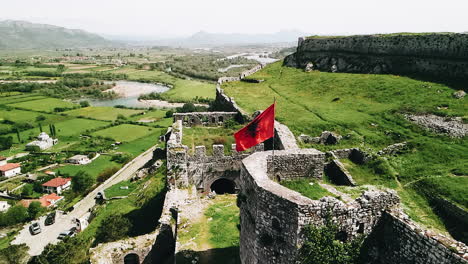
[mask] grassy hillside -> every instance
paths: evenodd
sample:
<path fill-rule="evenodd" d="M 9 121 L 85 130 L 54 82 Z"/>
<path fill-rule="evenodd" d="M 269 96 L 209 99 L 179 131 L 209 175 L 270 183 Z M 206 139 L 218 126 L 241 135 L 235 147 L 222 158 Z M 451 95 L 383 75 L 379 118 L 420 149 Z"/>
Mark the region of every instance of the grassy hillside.
<path fill-rule="evenodd" d="M 338 145 L 328 146 L 313 144 L 303 144 L 302 147 L 311 147 L 324 150 L 352 147 L 359 147 L 368 151 L 375 152 L 391 144 L 405 141 L 409 142 L 409 150 L 400 155 L 384 157 L 372 163 L 361 166 L 352 163 L 350 170 L 355 176 L 359 184 L 371 184 L 394 188 L 398 191 L 409 213 L 425 224 L 443 229 L 442 225 L 414 183 L 422 182 L 434 189 L 434 194 L 439 194 L 465 207 L 468 205 L 468 195 L 453 190 L 468 189 L 468 139 L 454 139 L 427 131 L 408 122 L 404 117 L 403 113 L 430 113 L 446 116 L 460 116 L 466 120 L 468 116 L 468 106 L 465 99 L 454 99 L 451 95 L 454 90 L 444 85 L 416 80 L 404 77 L 389 75 L 375 75 L 314 72 L 306 73 L 301 70 L 281 66 L 281 63 L 275 63 L 254 75 L 253 78 L 266 80 L 261 83 L 236 82 L 223 85 L 225 92 L 236 100 L 241 107 L 251 113 L 258 109 L 265 109 L 277 98 L 277 120 L 289 126 L 296 136 L 302 133 L 318 137 L 323 130 L 331 130 L 343 135 L 343 139 Z"/>
<path fill-rule="evenodd" d="M 55 26 L 31 23 L 23 21 L 17 21 L 7 20 L 5 21 L 0 21 L 0 35 L 2 36 L 0 39 L 0 49 L 46 49 L 61 48 L 84 47 L 109 46 L 111 42 L 97 35 L 86 32 L 82 30 L 70 29 Z"/>

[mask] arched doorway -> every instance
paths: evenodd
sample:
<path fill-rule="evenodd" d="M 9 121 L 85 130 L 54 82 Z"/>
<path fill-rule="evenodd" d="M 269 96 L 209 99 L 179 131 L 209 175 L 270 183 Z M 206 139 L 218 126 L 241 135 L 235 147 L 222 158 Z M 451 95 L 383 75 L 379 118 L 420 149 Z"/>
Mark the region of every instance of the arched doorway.
<path fill-rule="evenodd" d="M 214 191 L 218 194 L 227 194 L 225 193 L 234 194 L 235 192 L 235 183 L 231 180 L 223 178 L 222 178 L 213 182 L 210 187 L 210 191 Z"/>
<path fill-rule="evenodd" d="M 131 253 L 127 255 L 124 258 L 124 264 L 138 264 L 140 263 L 139 258 L 139 256 L 138 255 L 134 253 Z"/>

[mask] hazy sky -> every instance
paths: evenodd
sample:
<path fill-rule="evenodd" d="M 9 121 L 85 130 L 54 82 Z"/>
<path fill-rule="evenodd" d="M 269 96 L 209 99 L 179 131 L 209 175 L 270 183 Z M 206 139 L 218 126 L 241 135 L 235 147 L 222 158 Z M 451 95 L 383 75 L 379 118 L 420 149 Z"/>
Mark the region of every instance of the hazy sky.
<path fill-rule="evenodd" d="M 164 0 L 52 0 L 0 0 L 0 19 L 19 19 L 74 28 L 79 28 L 98 33 L 125 35 L 153 36 L 186 35 L 202 30 L 210 32 L 241 33 L 271 33 L 286 29 L 293 29 L 316 34 L 345 34 L 389 32 L 468 31 L 468 0 L 298 0 Z"/>

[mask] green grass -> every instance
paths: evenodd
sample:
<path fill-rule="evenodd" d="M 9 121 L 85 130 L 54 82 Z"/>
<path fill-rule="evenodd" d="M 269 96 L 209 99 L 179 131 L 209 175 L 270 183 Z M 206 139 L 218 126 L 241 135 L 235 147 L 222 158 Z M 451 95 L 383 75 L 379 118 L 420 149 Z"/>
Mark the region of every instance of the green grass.
<path fill-rule="evenodd" d="M 364 165 L 358 165 L 348 162 L 344 162 L 358 184 L 375 184 L 396 189 L 407 196 L 407 192 L 413 192 L 410 183 L 439 177 L 446 180 L 433 180 L 430 185 L 432 191 L 460 204 L 467 204 L 468 198 L 461 190 L 468 190 L 468 164 L 465 157 L 468 152 L 468 138 L 455 139 L 433 133 L 411 123 L 403 117 L 404 113 L 422 114 L 427 113 L 445 116 L 458 116 L 467 119 L 468 115 L 467 99 L 456 99 L 452 97 L 453 89 L 445 85 L 392 75 L 331 73 L 314 71 L 307 73 L 300 69 L 283 67 L 279 61 L 254 74 L 252 78 L 266 80 L 261 83 L 236 82 L 223 84 L 223 88 L 228 95 L 235 98 L 240 107 L 251 113 L 259 109 L 264 109 L 270 105 L 275 97 L 277 101 L 277 120 L 287 125 L 296 136 L 303 134 L 318 136 L 324 130 L 334 131 L 344 136 L 342 141 L 337 145 L 301 144 L 301 147 L 311 147 L 324 151 L 352 147 L 358 147 L 370 152 L 375 152 L 389 145 L 405 141 L 408 142 L 409 149 L 398 156 L 389 156 L 372 163 Z M 410 199 L 402 199 L 406 206 L 423 211 L 427 218 L 424 222 L 436 227 L 437 218 L 428 206 Z M 449 178 L 455 174 L 462 176 L 456 181 Z M 414 215 L 418 214 L 417 210 L 413 209 Z"/>
<path fill-rule="evenodd" d="M 81 118 L 76 118 L 60 122 L 55 124 L 57 136 L 59 137 L 77 136 L 84 132 L 84 131 L 94 129 L 108 125 L 109 125 L 109 122 L 100 121 Z M 48 132 L 48 129 L 44 129 Z"/>
<path fill-rule="evenodd" d="M 122 115 L 125 117 L 130 117 L 131 115 L 138 114 L 143 112 L 143 110 L 138 110 L 118 108 L 108 107 L 85 107 L 87 108 L 82 108 L 69 111 L 66 112 L 66 114 L 74 116 L 80 116 L 92 118 L 102 120 L 108 120 L 113 121 L 117 119 L 118 115 Z"/>
<path fill-rule="evenodd" d="M 290 189 L 298 192 L 304 196 L 305 196 L 313 200 L 317 200 L 325 196 L 330 196 L 335 197 L 335 196 L 319 185 L 316 180 L 312 179 L 298 179 L 296 180 L 289 180 L 281 181 L 280 184 Z"/>
<path fill-rule="evenodd" d="M 0 104 L 4 105 L 5 104 L 10 104 L 23 102 L 30 101 L 47 98 L 47 97 L 36 94 L 26 93 L 28 94 L 23 94 L 14 96 L 6 97 L 1 97 L 0 100 Z"/>
<path fill-rule="evenodd" d="M 118 147 L 116 151 L 121 152 L 125 152 L 131 154 L 132 156 L 136 156 L 145 151 L 154 145 L 158 144 L 162 145 L 163 143 L 159 142 L 159 137 L 161 133 L 166 131 L 166 129 L 158 129 L 154 129 L 154 131 L 158 131 L 159 130 L 159 132 L 153 133 L 148 135 L 129 142 L 124 143 Z"/>
<path fill-rule="evenodd" d="M 196 97 L 215 99 L 215 91 L 216 87 L 214 83 L 206 82 L 195 80 L 190 80 L 177 78 L 163 72 L 155 70 L 154 71 L 140 70 L 136 70 L 130 67 L 123 70 L 121 68 L 118 72 L 124 73 L 128 74 L 130 80 L 136 81 L 140 80 L 156 82 L 160 82 L 173 85 L 173 88 L 166 92 L 162 94 L 163 98 L 168 101 L 187 102 L 192 101 Z"/>
<path fill-rule="evenodd" d="M 8 104 L 8 106 L 16 107 L 30 110 L 39 111 L 49 112 L 53 112 L 55 108 L 72 108 L 77 107 L 77 105 L 73 103 L 54 98 L 44 98 L 46 99 L 41 99 L 37 100 L 22 102 L 18 103 Z"/>
<path fill-rule="evenodd" d="M 97 131 L 91 134 L 94 136 L 110 137 L 117 141 L 124 142 L 129 142 L 149 135 L 154 133 L 160 129 L 150 127 L 134 125 L 130 124 L 123 124 L 121 125 L 115 126 L 105 129 Z M 155 137 L 155 142 L 157 139 Z"/>
<path fill-rule="evenodd" d="M 225 248 L 239 245 L 239 231 L 236 225 L 240 224 L 239 209 L 236 204 L 236 195 L 218 195 L 216 198 L 216 202 L 206 210 L 205 215 L 208 219 L 213 219 L 208 221 L 209 233 L 209 242 L 213 248 Z"/>
<path fill-rule="evenodd" d="M 122 181 L 104 190 L 106 198 L 110 198 L 120 196 L 127 196 L 137 188 L 137 183 L 128 181 Z M 125 186 L 129 188 L 127 189 L 121 189 L 121 187 L 125 187 Z"/>
<path fill-rule="evenodd" d="M 115 162 L 111 161 L 111 156 L 107 155 L 101 155 L 100 157 L 95 160 L 91 163 L 84 165 L 67 165 L 54 169 L 55 172 L 59 172 L 62 174 L 67 174 L 71 176 L 74 176 L 77 172 L 82 171 L 84 171 L 89 174 L 95 177 L 96 177 L 103 171 L 108 168 L 117 167 L 121 167 L 122 165 Z"/>
<path fill-rule="evenodd" d="M 12 121 L 16 123 L 29 123 L 35 126 L 39 123 L 45 125 L 59 121 L 68 118 L 58 115 L 39 113 L 35 112 L 16 109 L 7 108 L 0 108 L 0 122 L 3 120 L 8 120 Z M 47 119 L 41 121 L 37 121 L 36 118 L 39 116 L 43 116 Z"/>
<path fill-rule="evenodd" d="M 213 152 L 212 144 L 220 144 L 224 145 L 225 149 L 225 154 L 231 153 L 231 145 L 235 143 L 233 135 L 238 129 L 229 129 L 222 127 L 197 127 L 185 128 L 184 126 L 183 133 L 183 144 L 188 146 L 191 152 L 193 153 L 196 146 L 206 146 L 206 153 L 210 156 Z"/>

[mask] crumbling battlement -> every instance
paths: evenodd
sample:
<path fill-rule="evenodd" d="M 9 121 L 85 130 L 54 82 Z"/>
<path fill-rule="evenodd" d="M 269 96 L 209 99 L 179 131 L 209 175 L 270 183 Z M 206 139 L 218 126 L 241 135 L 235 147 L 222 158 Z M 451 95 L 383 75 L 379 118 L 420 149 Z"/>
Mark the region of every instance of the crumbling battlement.
<path fill-rule="evenodd" d="M 332 197 L 324 197 L 319 200 L 312 200 L 277 183 L 271 169 L 272 151 L 267 151 L 253 154 L 242 161 L 241 178 L 241 192 L 239 196 L 241 223 L 240 248 L 241 262 L 245 264 L 274 263 L 294 263 L 299 248 L 304 241 L 302 229 L 308 224 L 323 225 L 325 220 L 329 218 L 339 226 L 339 237 L 344 240 L 352 238 L 359 234 L 368 235 L 365 242 L 367 263 L 395 264 L 424 263 L 468 263 L 461 257 L 468 252 L 464 244 L 440 235 L 436 235 L 421 231 L 411 220 L 402 216 L 399 206 L 399 198 L 393 190 L 383 191 L 367 191 L 351 203 L 345 203 Z M 314 155 L 320 153 L 316 150 L 302 149 L 301 150 L 275 151 L 275 158 L 278 162 L 275 166 L 295 171 L 301 170 L 314 161 L 299 155 Z M 322 162 L 319 154 L 315 159 L 316 164 Z"/>
<path fill-rule="evenodd" d="M 273 181 L 275 177 L 269 168 L 272 152 L 267 151 L 253 154 L 242 161 L 241 178 L 241 191 L 239 197 L 241 212 L 241 237 L 240 250 L 242 263 L 294 263 L 298 250 L 303 241 L 302 229 L 309 224 L 315 224 L 320 225 L 324 223 L 326 216 L 330 216 L 339 226 L 345 238 L 350 238 L 359 233 L 369 233 L 381 215 L 382 211 L 398 205 L 399 199 L 393 191 L 383 192 L 367 192 L 350 204 L 346 204 L 332 197 L 325 197 L 317 201 L 312 200 Z M 313 164 L 323 167 L 324 161 L 324 153 L 311 149 L 297 149 L 299 150 L 275 151 L 276 167 L 283 168 L 297 172 Z M 311 175 L 317 177 L 320 175 Z"/>
<path fill-rule="evenodd" d="M 237 119 L 238 112 L 193 112 L 189 113 L 174 113 L 173 116 L 174 122 L 178 121 L 182 121 L 184 126 L 189 127 L 198 125 L 209 126 L 215 126 L 222 125 L 228 120 L 233 119 Z"/>
<path fill-rule="evenodd" d="M 206 155 L 206 150 L 205 146 L 196 146 L 193 155 L 187 155 L 187 163 L 189 184 L 193 184 L 198 190 L 205 191 L 209 191 L 212 184 L 219 179 L 228 179 L 235 183 L 236 190 L 240 189 L 240 184 L 239 180 L 241 163 L 242 159 L 248 157 L 253 152 L 263 151 L 264 149 L 263 143 L 255 146 L 253 150 L 249 152 L 237 152 L 235 143 L 231 145 L 231 155 L 225 155 L 224 145 L 213 145 L 213 156 Z"/>
<path fill-rule="evenodd" d="M 285 65 L 302 68 L 313 69 L 324 71 L 359 73 L 385 73 L 422 76 L 436 78 L 443 80 L 466 80 L 468 76 L 468 45 L 468 35 L 451 33 L 413 34 L 403 34 L 346 36 L 340 37 L 319 37 L 299 38 L 297 52 L 285 58 Z"/>

